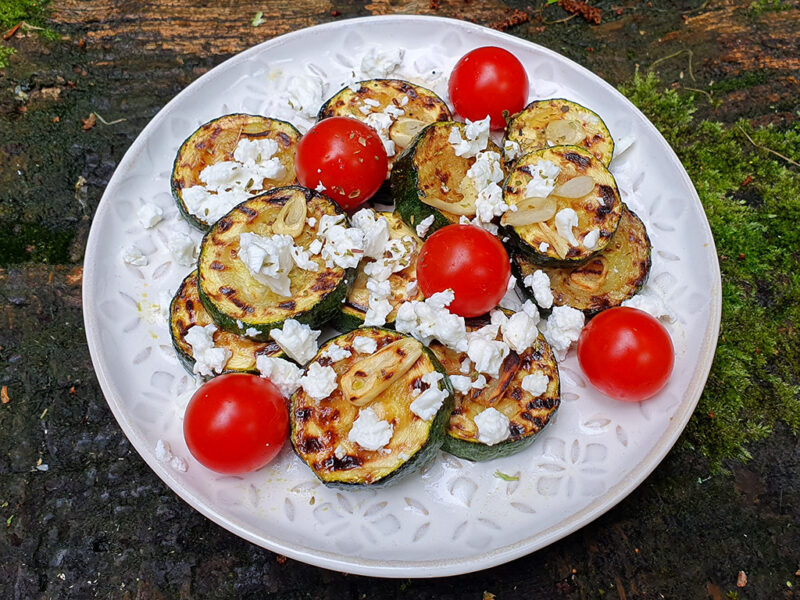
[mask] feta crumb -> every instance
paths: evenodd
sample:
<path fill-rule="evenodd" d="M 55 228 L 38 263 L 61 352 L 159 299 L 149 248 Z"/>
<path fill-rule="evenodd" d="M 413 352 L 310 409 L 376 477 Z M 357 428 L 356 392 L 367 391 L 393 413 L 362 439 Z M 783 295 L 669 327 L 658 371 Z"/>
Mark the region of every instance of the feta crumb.
<path fill-rule="evenodd" d="M 268 287 L 276 294 L 287 297 L 291 295 L 289 274 L 295 262 L 292 253 L 294 241 L 290 235 L 273 235 L 268 237 L 250 232 L 240 233 L 238 257 L 245 265 L 253 278 L 260 283 Z"/>
<path fill-rule="evenodd" d="M 271 329 L 270 336 L 281 348 L 288 356 L 300 364 L 304 364 L 311 360 L 318 350 L 317 339 L 321 332 L 317 330 L 313 330 L 309 325 L 300 323 L 293 319 L 289 319 L 284 322 L 282 329 Z"/>
<path fill-rule="evenodd" d="M 462 361 L 460 365 L 459 371 L 463 374 L 469 374 L 471 371 L 472 362 L 471 361 L 468 357 L 465 357 Z"/>
<path fill-rule="evenodd" d="M 641 292 L 626 300 L 621 303 L 621 306 L 635 308 L 643 311 L 658 319 L 662 319 L 670 323 L 674 322 L 676 318 L 672 310 L 669 308 L 661 294 L 652 286 L 646 285 Z"/>
<path fill-rule="evenodd" d="M 342 443 L 338 444 L 334 450 L 334 456 L 338 459 L 340 460 L 344 458 L 347 454 L 347 450 L 344 445 Z"/>
<path fill-rule="evenodd" d="M 554 306 L 550 316 L 546 321 L 542 332 L 553 350 L 558 356 L 563 358 L 572 343 L 577 341 L 583 327 L 585 320 L 584 314 L 580 311 L 568 306 Z"/>
<path fill-rule="evenodd" d="M 468 334 L 468 343 L 467 352 L 468 356 L 473 363 L 476 371 L 493 377 L 497 377 L 503 362 L 510 351 L 509 347 L 505 342 L 486 338 L 481 335 Z"/>
<path fill-rule="evenodd" d="M 554 298 L 551 287 L 549 276 L 543 270 L 539 269 L 532 274 L 525 277 L 522 283 L 532 290 L 536 303 L 541 307 L 545 309 L 552 307 Z"/>
<path fill-rule="evenodd" d="M 188 464 L 184 458 L 177 456 L 173 456 L 169 463 L 171 468 L 179 472 L 187 472 L 188 468 Z"/>
<path fill-rule="evenodd" d="M 546 242 L 541 242 L 538 247 L 539 251 L 544 254 L 545 252 L 546 254 L 549 248 L 549 244 Z"/>
<path fill-rule="evenodd" d="M 475 157 L 480 152 L 486 149 L 489 140 L 490 122 L 490 118 L 488 115 L 485 119 L 473 122 L 466 118 L 466 125 L 464 128 L 465 140 L 462 136 L 460 127 L 454 126 L 451 128 L 448 140 L 454 149 L 456 156 L 467 158 Z"/>
<path fill-rule="evenodd" d="M 394 156 L 396 152 L 394 141 L 389 137 L 389 129 L 392 125 L 394 121 L 392 115 L 385 112 L 380 113 L 376 112 L 372 112 L 365 117 L 364 122 L 375 130 L 382 142 L 388 158 Z"/>
<path fill-rule="evenodd" d="M 149 259 L 143 254 L 142 250 L 135 245 L 129 245 L 122 250 L 122 258 L 125 263 L 134 266 L 141 267 L 149 265 Z"/>
<path fill-rule="evenodd" d="M 512 161 L 518 157 L 521 153 L 521 148 L 518 142 L 510 140 L 505 140 L 503 149 L 505 157 L 508 161 Z"/>
<path fill-rule="evenodd" d="M 375 411 L 371 407 L 367 407 L 360 410 L 356 418 L 348 435 L 348 440 L 357 444 L 366 450 L 372 451 L 376 451 L 387 445 L 391 440 L 393 433 L 393 425 L 386 421 L 379 419 Z"/>
<path fill-rule="evenodd" d="M 600 233 L 598 229 L 592 229 L 585 235 L 583 239 L 583 243 L 584 247 L 588 250 L 592 250 L 596 248 L 599 238 L 599 233 Z"/>
<path fill-rule="evenodd" d="M 472 389 L 482 389 L 486 387 L 487 383 L 487 379 L 483 374 L 479 374 L 476 379 L 472 383 Z"/>
<path fill-rule="evenodd" d="M 418 281 L 414 280 L 407 283 L 405 287 L 405 291 L 408 296 L 412 296 L 416 294 L 418 290 Z"/>
<path fill-rule="evenodd" d="M 472 386 L 472 381 L 470 377 L 463 375 L 450 375 L 450 380 L 454 390 L 462 394 L 466 394 L 470 390 Z"/>
<path fill-rule="evenodd" d="M 352 343 L 353 349 L 360 354 L 372 354 L 376 352 L 377 348 L 377 344 L 376 340 L 370 337 L 362 336 L 355 336 Z"/>
<path fill-rule="evenodd" d="M 256 367 L 262 377 L 268 378 L 279 390 L 285 397 L 289 397 L 296 391 L 300 384 L 300 380 L 303 374 L 301 369 L 293 363 L 284 359 L 258 355 L 256 358 Z"/>
<path fill-rule="evenodd" d="M 438 382 L 443 379 L 442 373 L 432 371 L 424 375 L 420 380 L 430 386 L 427 389 L 417 396 L 410 406 L 410 410 L 416 415 L 425 421 L 432 420 L 449 394 L 446 389 L 441 389 Z"/>
<path fill-rule="evenodd" d="M 322 82 L 315 78 L 307 77 L 293 76 L 288 83 L 286 91 L 288 104 L 295 110 L 310 119 L 315 119 L 318 111 L 323 102 L 323 96 L 324 92 Z"/>
<path fill-rule="evenodd" d="M 314 187 L 315 191 L 322 193 L 323 192 L 327 189 L 321 181 L 322 180 L 320 180 L 315 188 Z"/>
<path fill-rule="evenodd" d="M 498 153 L 491 151 L 477 153 L 476 160 L 467 172 L 462 182 L 460 189 L 466 195 L 476 194 L 476 217 L 479 222 L 488 223 L 496 216 L 501 216 L 510 208 L 503 200 L 502 190 L 498 184 L 504 179 L 504 173 L 501 164 L 501 158 Z"/>
<path fill-rule="evenodd" d="M 552 192 L 556 184 L 556 179 L 561 171 L 560 167 L 548 160 L 540 160 L 528 168 L 532 178 L 526 186 L 525 197 L 530 198 L 534 197 L 545 198 Z"/>
<path fill-rule="evenodd" d="M 297 267 L 301 269 L 315 272 L 319 270 L 319 266 L 315 261 L 311 260 L 312 253 L 304 249 L 304 248 L 293 243 L 290 247 L 290 253 L 294 263 Z"/>
<path fill-rule="evenodd" d="M 423 302 L 415 301 L 402 303 L 398 309 L 395 324 L 396 330 L 401 333 L 408 333 L 427 345 L 435 338 L 446 346 L 457 351 L 465 351 L 467 347 L 465 322 L 463 317 L 451 313 L 445 307 L 451 303 L 455 296 L 451 289 L 434 294 Z"/>
<path fill-rule="evenodd" d="M 163 210 L 159 207 L 150 203 L 145 203 L 138 209 L 137 216 L 140 223 L 145 229 L 149 229 L 153 227 L 163 220 Z"/>
<path fill-rule="evenodd" d="M 194 360 L 193 372 L 202 376 L 210 376 L 221 373 L 232 353 L 228 348 L 215 347 L 213 335 L 218 330 L 212 323 L 203 327 L 195 325 L 188 330 L 184 338 L 191 347 Z"/>
<path fill-rule="evenodd" d="M 578 219 L 577 214 L 572 208 L 563 208 L 556 213 L 555 218 L 555 222 L 558 235 L 567 240 L 571 246 L 578 246 L 578 240 L 576 239 L 572 230 L 574 227 L 578 227 Z"/>
<path fill-rule="evenodd" d="M 378 214 L 372 209 L 364 208 L 355 213 L 351 219 L 353 227 L 359 229 L 363 235 L 363 249 L 365 257 L 378 259 L 382 257 L 384 253 L 384 249 L 390 238 L 388 220 L 383 216 Z"/>
<path fill-rule="evenodd" d="M 510 435 L 510 421 L 505 415 L 494 408 L 490 407 L 475 416 L 474 421 L 478 429 L 478 440 L 483 443 L 490 446 L 506 440 Z"/>
<path fill-rule="evenodd" d="M 324 215 L 320 220 L 318 234 L 324 241 L 324 245 L 321 250 L 321 255 L 328 265 L 333 266 L 334 264 L 344 269 L 357 267 L 364 250 L 364 237 L 362 231 L 357 228 L 346 227 L 340 224 L 345 220 L 344 215 Z"/>
<path fill-rule="evenodd" d="M 420 238 L 424 238 L 427 234 L 430 228 L 434 221 L 434 216 L 435 215 L 431 214 L 420 222 L 416 227 L 416 233 Z"/>
<path fill-rule="evenodd" d="M 191 266 L 195 265 L 197 245 L 187 233 L 175 232 L 167 239 L 167 246 L 173 257 L 181 266 Z"/>
<path fill-rule="evenodd" d="M 521 383 L 521 386 L 523 390 L 528 392 L 535 397 L 538 397 L 545 393 L 549 384 L 550 379 L 545 373 L 533 373 L 524 377 Z"/>
<path fill-rule="evenodd" d="M 306 219 L 306 224 L 311 228 L 315 227 L 317 223 L 317 219 L 314 217 L 310 217 Z"/>
<path fill-rule="evenodd" d="M 251 327 L 247 327 L 244 332 L 244 335 L 248 337 L 256 337 L 260 335 L 261 333 L 258 329 Z"/>
<path fill-rule="evenodd" d="M 162 462 L 169 462 L 173 456 L 170 445 L 169 443 L 161 439 L 156 441 L 155 452 L 155 457 L 157 461 Z"/>
<path fill-rule="evenodd" d="M 513 351 L 521 354 L 531 347 L 538 337 L 537 322 L 529 315 L 523 311 L 512 315 L 501 327 L 503 339 Z"/>
<path fill-rule="evenodd" d="M 365 78 L 374 79 L 381 79 L 386 78 L 398 68 L 402 63 L 405 52 L 405 50 L 400 48 L 392 48 L 388 49 L 372 47 L 362 56 L 360 64 L 360 69 Z M 321 100 L 317 105 L 321 105 Z"/>
<path fill-rule="evenodd" d="M 352 353 L 348 350 L 334 343 L 330 344 L 326 350 L 321 353 L 320 357 L 326 357 L 330 358 L 333 362 L 337 362 L 342 360 L 351 356 Z"/>
<path fill-rule="evenodd" d="M 299 384 L 304 390 L 308 396 L 317 401 L 327 398 L 337 387 L 337 373 L 329 366 L 322 366 L 317 362 L 313 362 L 309 364 L 305 375 L 299 379 Z"/>

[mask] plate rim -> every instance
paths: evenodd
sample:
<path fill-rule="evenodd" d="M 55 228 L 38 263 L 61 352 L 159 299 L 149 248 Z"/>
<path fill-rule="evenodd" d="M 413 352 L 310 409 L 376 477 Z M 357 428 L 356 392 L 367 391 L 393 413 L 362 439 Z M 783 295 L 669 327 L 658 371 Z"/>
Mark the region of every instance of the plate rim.
<path fill-rule="evenodd" d="M 207 518 L 236 535 L 266 549 L 318 567 L 361 575 L 394 578 L 424 578 L 459 575 L 493 567 L 537 551 L 587 525 L 623 501 L 657 468 L 683 432 L 699 401 L 711 368 L 717 344 L 721 319 L 721 277 L 714 239 L 704 209 L 701 227 L 709 242 L 708 257 L 713 278 L 710 288 L 709 319 L 694 371 L 678 409 L 656 444 L 619 482 L 591 501 L 589 505 L 535 535 L 484 553 L 459 558 L 421 561 L 383 560 L 349 557 L 299 544 L 289 545 L 251 532 L 234 517 L 223 517 L 210 505 L 182 485 L 165 466 L 158 462 L 123 410 L 117 390 L 110 378 L 106 362 L 100 351 L 100 326 L 91 293 L 97 285 L 92 259 L 97 256 L 100 236 L 94 222 L 101 221 L 111 206 L 111 190 L 118 186 L 130 166 L 145 148 L 145 140 L 172 111 L 174 105 L 189 97 L 219 68 L 232 66 L 251 57 L 321 29 L 341 29 L 380 21 L 400 23 L 427 22 L 479 33 L 501 42 L 529 45 L 557 62 L 566 61 L 583 75 L 602 85 L 622 102 L 644 127 L 648 128 L 667 155 L 679 168 L 680 176 L 691 192 L 691 200 L 703 209 L 698 193 L 677 155 L 658 130 L 635 105 L 610 84 L 575 61 L 536 43 L 479 25 L 451 18 L 425 15 L 381 15 L 339 20 L 300 29 L 269 39 L 230 57 L 191 83 L 163 106 L 141 131 L 127 150 L 108 183 L 94 213 L 84 256 L 84 275 L 82 291 L 84 327 L 93 367 L 105 399 L 123 432 L 139 455 L 161 480 L 184 501 Z"/>

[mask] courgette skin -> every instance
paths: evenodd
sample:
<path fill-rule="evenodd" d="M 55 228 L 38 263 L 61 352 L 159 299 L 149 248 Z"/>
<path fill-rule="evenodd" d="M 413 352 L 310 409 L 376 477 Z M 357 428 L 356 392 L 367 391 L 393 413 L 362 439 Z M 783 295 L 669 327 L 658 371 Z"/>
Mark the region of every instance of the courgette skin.
<path fill-rule="evenodd" d="M 191 347 L 185 340 L 185 336 L 191 327 L 196 326 L 204 327 L 213 323 L 211 317 L 205 309 L 199 298 L 197 279 L 197 272 L 194 271 L 184 278 L 170 304 L 169 315 L 170 332 L 173 346 L 180 361 L 187 370 L 192 373 L 195 362 Z M 284 353 L 275 342 L 257 342 L 235 334 L 218 329 L 214 336 L 215 346 L 229 349 L 232 353 L 224 368 L 223 373 L 239 372 L 259 374 L 256 364 L 257 356 L 283 357 Z"/>
<path fill-rule="evenodd" d="M 302 396 L 302 388 L 290 398 L 290 419 L 291 427 L 290 438 L 294 451 L 312 470 L 320 481 L 328 487 L 346 490 L 381 488 L 396 483 L 427 465 L 436 455 L 444 440 L 446 427 L 453 405 L 453 390 L 442 365 L 431 351 L 423 346 L 423 353 L 417 364 L 424 357 L 434 370 L 442 373 L 441 387 L 449 394 L 428 427 L 425 441 L 413 455 L 401 462 L 390 472 L 376 480 L 368 481 L 364 478 L 347 481 L 354 468 L 345 467 L 333 471 L 316 468 L 310 461 L 313 454 L 323 452 L 335 466 L 332 453 L 342 436 L 346 437 L 352 422 L 341 425 L 337 431 L 331 423 L 339 419 L 341 404 L 346 402 L 337 388 L 329 398 L 316 403 Z M 352 339 L 357 335 L 376 339 L 380 348 L 392 342 L 408 336 L 384 328 L 366 327 L 334 338 L 320 348 L 320 354 L 337 341 L 343 348 L 351 348 Z M 328 427 L 322 442 L 316 436 L 311 444 L 305 433 L 303 423 L 316 419 Z M 406 385 L 406 378 L 392 385 Z M 376 453 L 360 450 L 367 457 Z M 409 420 L 416 422 L 419 418 L 412 415 Z M 344 464 L 351 455 L 340 459 Z M 305 412 L 308 408 L 312 408 L 313 414 Z M 396 429 L 392 439 L 400 433 Z M 414 367 L 414 378 L 419 376 Z M 379 399 L 393 388 L 390 387 Z"/>
<path fill-rule="evenodd" d="M 319 271 L 315 272 L 293 269 L 290 275 L 293 284 L 300 282 L 299 290 L 293 291 L 292 297 L 284 299 L 253 279 L 235 257 L 238 250 L 238 237 L 231 238 L 234 234 L 251 231 L 265 235 L 271 235 L 271 224 L 280 208 L 294 195 L 302 194 L 310 208 L 309 215 L 318 219 L 324 214 L 345 214 L 335 202 L 313 190 L 297 186 L 290 186 L 271 190 L 242 203 L 218 221 L 204 237 L 198 262 L 199 283 L 198 288 L 201 301 L 219 328 L 242 335 L 250 327 L 260 332 L 251 338 L 260 341 L 268 341 L 270 330 L 282 327 L 285 320 L 294 319 L 315 328 L 319 327 L 336 314 L 355 276 L 355 269 L 327 268 L 318 256 Z M 231 271 L 233 280 L 240 279 L 252 287 L 253 292 L 247 292 L 247 301 L 233 299 L 240 292 L 221 278 L 218 262 Z M 298 240 L 306 244 L 317 235 L 307 228 Z"/>
<path fill-rule="evenodd" d="M 365 313 L 346 304 L 341 304 L 341 308 L 334 314 L 328 322 L 329 325 L 341 333 L 347 333 L 364 325 Z"/>
<path fill-rule="evenodd" d="M 604 250 L 583 265 L 564 268 L 541 268 L 550 278 L 554 306 L 567 305 L 582 311 L 588 319 L 609 308 L 619 306 L 626 300 L 638 293 L 647 281 L 651 265 L 651 244 L 644 223 L 624 204 L 619 226 Z M 511 256 L 511 270 L 520 282 L 540 268 L 523 255 L 518 253 Z M 573 282 L 584 273 L 592 274 L 604 269 L 609 274 L 610 281 L 589 292 Z M 523 285 L 523 292 L 533 300 L 531 291 Z"/>
<path fill-rule="evenodd" d="M 282 161 L 287 174 L 270 187 L 280 187 L 296 183 L 294 164 L 294 151 L 301 134 L 292 124 L 285 121 L 261 116 L 242 113 L 234 113 L 216 118 L 202 125 L 183 141 L 174 160 L 170 182 L 171 192 L 181 214 L 191 225 L 203 232 L 207 232 L 212 226 L 189 211 L 182 198 L 182 190 L 192 184 L 200 184 L 199 173 L 207 166 L 223 160 L 233 160 L 233 152 L 238 142 L 231 144 L 229 148 L 222 149 L 223 144 L 218 148 L 213 146 L 216 140 L 233 136 L 237 140 L 241 137 L 256 139 L 266 137 L 276 138 L 281 149 L 279 152 L 287 154 Z M 193 160 L 196 153 L 202 155 L 202 160 Z"/>
<path fill-rule="evenodd" d="M 622 203 L 615 179 L 605 165 L 583 148 L 575 146 L 556 146 L 532 152 L 521 157 L 514 165 L 503 183 L 504 199 L 508 204 L 516 204 L 516 198 L 523 195 L 522 189 L 526 184 L 519 185 L 519 181 L 527 181 L 527 167 L 541 160 L 548 160 L 572 171 L 575 176 L 590 175 L 596 180 L 595 191 L 597 196 L 603 198 L 604 204 L 588 208 L 578 204 L 578 200 L 559 200 L 559 210 L 568 206 L 578 209 L 579 219 L 590 220 L 592 227 L 599 229 L 600 235 L 595 249 L 588 251 L 572 246 L 562 259 L 551 245 L 545 253 L 539 250 L 539 243 L 546 240 L 535 233 L 538 224 L 521 226 L 500 226 L 500 235 L 508 239 L 505 243 L 510 253 L 518 252 L 525 256 L 534 264 L 544 267 L 572 267 L 585 263 L 604 249 L 618 227 L 622 209 Z M 552 218 L 546 223 L 555 231 Z M 559 183 L 564 175 L 559 175 Z"/>

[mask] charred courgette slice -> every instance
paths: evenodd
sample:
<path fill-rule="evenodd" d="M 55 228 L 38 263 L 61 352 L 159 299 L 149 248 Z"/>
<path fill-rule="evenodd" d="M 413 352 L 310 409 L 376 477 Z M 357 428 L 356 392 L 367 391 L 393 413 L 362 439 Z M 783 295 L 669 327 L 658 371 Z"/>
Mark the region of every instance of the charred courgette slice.
<path fill-rule="evenodd" d="M 360 120 L 378 130 L 381 137 L 390 140 L 389 164 L 392 165 L 396 157 L 410 144 L 413 139 L 426 125 L 438 121 L 446 121 L 451 119 L 447 104 L 432 91 L 405 81 L 392 79 L 374 79 L 357 83 L 360 87 L 355 91 L 349 87 L 344 88 L 323 104 L 318 115 L 319 120 L 334 116 L 346 116 Z"/>
<path fill-rule="evenodd" d="M 321 216 L 343 214 L 341 209 L 330 199 L 312 190 L 295 186 L 272 190 L 242 203 L 218 221 L 203 238 L 198 264 L 199 290 L 201 301 L 219 327 L 240 334 L 252 327 L 260 333 L 250 336 L 256 339 L 267 340 L 270 329 L 281 327 L 285 319 L 294 319 L 317 328 L 335 314 L 346 294 L 354 269 L 344 269 L 334 265 L 328 268 L 319 254 L 310 257 L 318 266 L 316 272 L 295 267 L 289 273 L 291 296 L 282 296 L 254 278 L 244 263 L 238 256 L 241 234 L 249 232 L 264 236 L 271 236 L 282 208 L 293 199 L 301 198 L 305 202 L 307 219 L 313 218 L 314 226 L 304 223 L 300 232 L 293 240 L 296 245 L 306 250 L 316 238 Z"/>
<path fill-rule="evenodd" d="M 263 179 L 263 185 L 252 183 L 247 192 L 250 196 L 272 189 L 296 183 L 294 160 L 300 134 L 296 128 L 288 122 L 250 114 L 230 114 L 215 119 L 202 125 L 183 142 L 174 161 L 171 182 L 172 193 L 180 211 L 188 222 L 202 231 L 207 231 L 213 223 L 207 215 L 192 213 L 182 195 L 185 189 L 204 185 L 200 177 L 206 167 L 225 161 L 235 161 L 234 153 L 241 140 L 274 140 L 278 147 L 273 157 L 278 159 L 283 167 L 282 173 L 272 178 Z"/>
<path fill-rule="evenodd" d="M 618 228 L 606 248 L 583 265 L 572 268 L 542 268 L 549 277 L 555 306 L 569 306 L 582 311 L 590 317 L 605 309 L 617 306 L 637 293 L 646 282 L 651 264 L 651 245 L 643 222 L 623 204 L 623 210 Z M 520 282 L 540 268 L 520 254 L 513 254 L 511 260 L 512 270 Z"/>
<path fill-rule="evenodd" d="M 622 210 L 622 204 L 614 177 L 602 163 L 584 149 L 574 146 L 557 146 L 530 153 L 520 158 L 514 165 L 504 184 L 503 199 L 510 206 L 516 206 L 518 210 L 508 210 L 501 220 L 501 230 L 509 239 L 509 244 L 528 257 L 531 262 L 544 266 L 574 266 L 583 263 L 606 247 L 617 228 Z M 521 217 L 524 209 L 533 213 L 540 208 L 546 209 L 537 222 L 526 224 L 509 224 Z M 562 218 L 573 211 L 578 225 L 565 227 Z M 558 174 L 550 179 L 541 175 L 549 170 Z M 536 187 L 532 190 L 528 189 L 529 185 Z M 570 232 L 574 239 L 567 238 Z"/>
<path fill-rule="evenodd" d="M 458 457 L 474 461 L 486 461 L 518 453 L 532 444 L 536 436 L 550 421 L 560 404 L 560 383 L 557 363 L 550 346 L 540 333 L 533 346 L 520 355 L 512 350 L 504 361 L 497 378 L 486 378 L 486 387 L 472 389 L 465 393 L 455 391 L 455 402 L 442 449 Z M 493 408 L 509 419 L 509 438 L 491 446 L 479 441 L 475 417 L 488 408 Z M 479 376 L 472 368 L 465 374 L 460 367 L 468 355 L 445 347 L 438 342 L 433 342 L 430 347 L 450 376 L 469 376 L 474 382 Z M 523 388 L 523 380 L 526 376 L 540 374 L 547 377 L 546 389 L 540 395 L 534 396 Z M 487 316 L 467 320 L 467 331 L 474 331 L 489 323 Z"/>
<path fill-rule="evenodd" d="M 178 357 L 187 369 L 191 372 L 195 361 L 191 346 L 184 337 L 193 326 L 205 326 L 215 324 L 199 299 L 196 271 L 191 273 L 183 280 L 170 305 L 170 314 L 169 321 L 171 338 Z M 265 342 L 257 342 L 246 337 L 219 329 L 213 335 L 214 345 L 231 351 L 230 357 L 225 365 L 223 372 L 244 372 L 258 374 L 256 363 L 257 356 L 283 357 L 282 349 L 273 341 Z"/>
<path fill-rule="evenodd" d="M 390 240 L 398 240 L 410 249 L 404 260 L 409 266 L 389 276 L 391 294 L 388 300 L 393 309 L 386 318 L 386 326 L 391 327 L 395 321 L 397 308 L 404 302 L 424 300 L 424 296 L 416 283 L 416 269 L 417 257 L 423 243 L 413 230 L 404 223 L 396 213 L 378 212 L 377 215 L 383 217 L 388 221 Z M 340 315 L 335 316 L 332 324 L 341 331 L 348 331 L 363 325 L 369 306 L 369 291 L 367 287 L 368 277 L 365 271 L 366 266 L 375 261 L 371 259 L 363 259 L 359 265 L 354 282 L 347 295 L 345 303 L 341 305 Z"/>
<path fill-rule="evenodd" d="M 290 399 L 291 442 L 296 452 L 325 485 L 345 488 L 363 486 L 374 488 L 393 482 L 421 468 L 433 458 L 442 444 L 445 428 L 452 406 L 452 389 L 442 366 L 431 351 L 413 338 L 390 330 L 367 327 L 344 334 L 325 343 L 309 368 L 316 363 L 324 367 L 330 367 L 335 371 L 339 385 L 326 399 L 315 400 L 301 387 Z M 354 423 L 367 408 L 379 419 L 392 425 L 391 436 L 382 448 L 370 450 L 349 439 Z M 439 390 L 430 390 L 444 396 L 439 409 L 426 420 L 411 411 L 411 404 L 432 386 L 422 379 L 432 373 L 442 374 L 441 379 L 434 384 Z M 350 385 L 352 373 L 363 377 L 376 372 L 376 362 L 382 362 L 377 371 L 380 381 L 392 378 L 387 387 L 374 396 L 354 395 L 355 386 Z M 356 337 L 374 340 L 376 349 L 370 353 L 359 353 L 353 345 Z M 334 361 L 328 352 L 334 344 L 340 347 L 336 353 L 349 352 L 350 356 Z M 402 364 L 409 352 L 418 352 L 417 358 L 410 364 Z M 368 383 L 363 389 L 372 390 L 373 386 Z"/>
<path fill-rule="evenodd" d="M 518 156 L 551 146 L 570 145 L 580 146 L 588 151 L 607 166 L 610 162 L 613 154 L 614 142 L 604 122 L 596 113 L 577 103 L 562 99 L 535 100 L 513 117 L 507 127 L 505 140 L 519 144 Z"/>
<path fill-rule="evenodd" d="M 413 228 L 431 215 L 435 218 L 427 231 L 427 235 L 444 226 L 459 222 L 461 216 L 475 217 L 475 191 L 461 187 L 468 171 L 476 161 L 475 157 L 468 158 L 456 155 L 455 150 L 449 139 L 453 127 L 460 130 L 462 138 L 465 138 L 465 124 L 447 121 L 433 124 L 425 128 L 397 160 L 391 174 L 391 192 L 395 202 L 395 209 L 406 224 Z M 502 150 L 489 140 L 486 149 L 500 154 Z"/>

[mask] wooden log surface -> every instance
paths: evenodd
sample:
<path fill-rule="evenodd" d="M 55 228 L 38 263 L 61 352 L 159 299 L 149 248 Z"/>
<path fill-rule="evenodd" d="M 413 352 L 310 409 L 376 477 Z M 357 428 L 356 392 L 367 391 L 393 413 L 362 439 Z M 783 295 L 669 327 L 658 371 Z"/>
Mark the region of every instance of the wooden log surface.
<path fill-rule="evenodd" d="M 765 587 L 737 588 L 741 598 L 792 598 L 799 586 L 796 521 L 798 445 L 796 437 L 784 427 L 755 449 L 751 464 L 731 463 L 729 474 L 709 477 L 707 462 L 687 451 L 672 452 L 654 475 L 622 504 L 591 525 L 540 552 L 489 571 L 453 579 L 400 582 L 341 575 L 294 562 L 251 545 L 210 523 L 179 500 L 138 457 L 110 414 L 95 379 L 83 336 L 80 292 L 82 255 L 92 216 L 110 176 L 135 137 L 160 108 L 189 83 L 230 56 L 266 39 L 308 26 L 351 17 L 388 14 L 426 14 L 470 20 L 539 43 L 575 60 L 617 85 L 639 72 L 658 71 L 665 86 L 709 98 L 698 105 L 703 116 L 731 124 L 742 117 L 757 125 L 796 121 L 800 91 L 800 3 L 747 0 L 592 1 L 603 13 L 596 26 L 545 2 L 454 0 L 275 0 L 259 3 L 236 0 L 52 0 L 46 25 L 61 37 L 52 41 L 22 26 L 3 43 L 16 51 L 0 74 L 0 383 L 5 391 L 0 411 L 0 538 L 0 598 L 485 598 L 511 599 L 532 598 L 723 598 L 736 587 L 737 571 L 747 565 L 764 572 Z M 263 25 L 251 26 L 256 11 L 263 11 Z"/>

